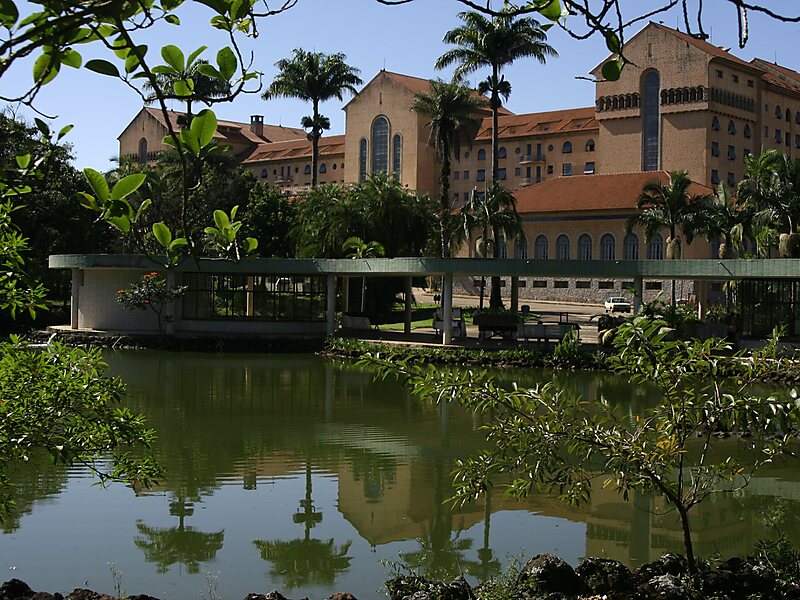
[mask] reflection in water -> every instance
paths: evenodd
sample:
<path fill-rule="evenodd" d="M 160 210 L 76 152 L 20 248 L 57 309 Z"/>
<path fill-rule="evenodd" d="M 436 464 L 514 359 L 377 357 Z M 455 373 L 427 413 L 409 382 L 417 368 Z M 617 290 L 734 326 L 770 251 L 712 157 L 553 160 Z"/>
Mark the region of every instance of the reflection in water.
<path fill-rule="evenodd" d="M 484 503 L 453 509 L 448 502 L 453 461 L 483 449 L 482 418 L 456 407 L 421 404 L 394 380 L 374 382 L 369 372 L 349 364 L 310 356 L 125 352 L 106 355 L 113 370 L 128 382 L 131 409 L 144 413 L 160 437 L 156 451 L 168 477 L 157 490 L 131 495 L 125 490 L 108 501 L 98 492 L 82 493 L 82 472 L 36 463 L 11 474 L 17 486 L 17 513 L 2 523 L 6 535 L 0 536 L 0 567 L 31 568 L 31 584 L 40 589 L 59 589 L 66 586 L 32 579 L 51 574 L 65 578 L 88 568 L 103 570 L 110 559 L 124 571 L 126 588 L 160 594 L 159 581 L 169 581 L 177 598 L 198 596 L 198 588 L 187 575 L 214 567 L 225 596 L 234 597 L 262 589 L 296 588 L 299 596 L 323 597 L 334 587 L 351 591 L 358 597 L 373 597 L 387 573 L 379 560 L 399 560 L 427 575 L 449 577 L 464 572 L 481 580 L 498 573 L 508 557 L 551 550 L 573 561 L 585 555 L 606 556 L 632 565 L 653 560 L 664 551 L 682 549 L 677 519 L 649 496 L 635 495 L 631 503 L 597 484 L 591 503 L 575 509 L 545 494 L 517 502 L 506 500 L 496 487 Z M 701 556 L 747 554 L 756 541 L 769 533 L 758 515 L 772 511 L 777 497 L 784 499 L 782 532 L 800 542 L 800 486 L 797 469 L 774 464 L 737 497 L 718 497 L 694 509 L 696 547 Z M 551 381 L 584 398 L 606 397 L 632 416 L 656 398 L 654 389 L 629 385 L 612 374 L 505 370 L 497 373 L 505 380 L 530 385 Z M 109 515 L 102 521 L 84 507 L 87 499 Z M 87 539 L 78 553 L 64 541 Z M 61 529 L 57 541 L 49 534 L 55 521 Z M 53 550 L 51 563 L 38 549 Z M 76 556 L 90 562 L 75 566 Z M 168 513 L 175 520 L 162 523 Z"/>

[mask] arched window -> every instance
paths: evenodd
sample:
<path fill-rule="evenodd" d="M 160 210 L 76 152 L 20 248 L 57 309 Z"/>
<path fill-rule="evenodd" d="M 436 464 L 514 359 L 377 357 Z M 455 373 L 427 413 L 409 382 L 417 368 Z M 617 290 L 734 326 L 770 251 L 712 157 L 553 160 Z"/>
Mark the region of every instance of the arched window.
<path fill-rule="evenodd" d="M 791 110 L 787 108 L 785 116 L 786 122 L 791 122 Z"/>
<path fill-rule="evenodd" d="M 639 240 L 637 235 L 633 233 L 630 233 L 625 236 L 623 244 L 623 258 L 626 260 L 639 260 Z"/>
<path fill-rule="evenodd" d="M 660 142 L 660 119 L 659 98 L 660 78 L 657 71 L 651 70 L 646 73 L 643 80 L 643 107 L 642 111 L 643 127 L 642 169 L 646 171 L 658 170 L 659 166 Z"/>
<path fill-rule="evenodd" d="M 477 156 L 477 159 L 481 161 L 486 160 L 486 150 L 484 149 L 479 149 Z"/>
<path fill-rule="evenodd" d="M 371 173 L 388 172 L 389 136 L 389 120 L 384 116 L 378 116 L 373 123 L 371 132 L 372 156 Z"/>
<path fill-rule="evenodd" d="M 729 120 L 728 129 L 728 133 L 733 135 L 737 133 L 737 129 L 734 121 L 733 120 Z"/>
<path fill-rule="evenodd" d="M 507 157 L 507 151 L 505 147 L 499 147 L 498 152 L 498 157 L 499 159 L 503 159 Z"/>
<path fill-rule="evenodd" d="M 652 236 L 648 245 L 647 256 L 647 260 L 662 260 L 664 256 L 664 244 L 662 236 L 657 233 Z"/>
<path fill-rule="evenodd" d="M 601 258 L 604 260 L 615 260 L 615 254 L 616 244 L 614 236 L 609 233 L 605 233 L 601 238 L 600 242 Z"/>
<path fill-rule="evenodd" d="M 775 110 L 775 114 L 776 118 L 781 119 L 782 117 L 782 112 L 781 107 L 776 105 Z"/>
<path fill-rule="evenodd" d="M 570 260 L 570 241 L 567 235 L 562 234 L 557 237 L 556 243 L 556 253 L 559 260 Z"/>
<path fill-rule="evenodd" d="M 145 138 L 141 138 L 139 142 L 138 155 L 138 162 L 141 164 L 146 164 L 148 161 L 148 143 Z"/>
<path fill-rule="evenodd" d="M 586 146 L 586 151 L 589 152 L 594 152 L 595 150 L 595 140 L 591 139 L 587 141 Z"/>
<path fill-rule="evenodd" d="M 304 174 L 306 175 L 311 174 L 311 165 L 309 165 L 307 164 L 304 168 Z"/>
<path fill-rule="evenodd" d="M 519 259 L 528 259 L 528 242 L 526 237 L 524 233 L 520 233 L 516 238 L 515 249 L 515 257 Z"/>
<path fill-rule="evenodd" d="M 327 172 L 327 167 L 326 163 L 322 163 L 319 167 L 319 173 L 323 174 Z"/>
<path fill-rule="evenodd" d="M 571 142 L 568 141 L 563 144 L 562 149 L 562 153 L 572 153 L 572 146 Z"/>
<path fill-rule="evenodd" d="M 498 257 L 502 259 L 508 259 L 508 250 L 506 240 L 502 236 L 497 240 L 498 252 Z"/>
<path fill-rule="evenodd" d="M 592 260 L 592 241 L 591 237 L 587 234 L 582 234 L 578 240 L 578 258 L 581 260 Z"/>
<path fill-rule="evenodd" d="M 360 141 L 359 150 L 359 181 L 366 181 L 367 173 L 368 141 L 363 137 Z"/>
<path fill-rule="evenodd" d="M 399 133 L 393 136 L 392 147 L 392 172 L 396 180 L 399 180 L 401 175 L 402 157 L 402 139 Z"/>
<path fill-rule="evenodd" d="M 719 120 L 717 116 L 713 116 L 712 120 L 711 127 L 713 131 L 719 131 L 720 129 L 720 124 Z"/>
<path fill-rule="evenodd" d="M 743 134 L 746 139 L 750 139 L 752 136 L 751 129 L 749 124 L 746 124 L 743 131 Z"/>
<path fill-rule="evenodd" d="M 549 258 L 548 252 L 549 250 L 549 245 L 547 237 L 544 235 L 538 235 L 535 241 L 535 258 L 544 260 Z"/>
<path fill-rule="evenodd" d="M 268 176 L 268 171 L 265 167 L 261 172 L 261 178 L 267 178 Z"/>

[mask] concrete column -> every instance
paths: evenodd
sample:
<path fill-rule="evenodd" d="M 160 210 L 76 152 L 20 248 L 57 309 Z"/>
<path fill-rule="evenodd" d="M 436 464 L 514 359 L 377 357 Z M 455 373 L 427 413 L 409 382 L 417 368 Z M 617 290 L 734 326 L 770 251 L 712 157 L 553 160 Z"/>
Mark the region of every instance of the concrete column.
<path fill-rule="evenodd" d="M 79 329 L 79 314 L 80 288 L 83 282 L 83 270 L 74 267 L 71 271 L 71 307 L 70 325 L 71 329 Z"/>
<path fill-rule="evenodd" d="M 349 287 L 350 277 L 345 275 L 342 279 L 343 306 L 343 314 L 348 315 L 350 310 L 349 307 L 349 297 L 350 299 Z"/>
<path fill-rule="evenodd" d="M 409 276 L 405 278 L 404 311 L 404 334 L 411 334 L 412 299 L 412 277 Z"/>
<path fill-rule="evenodd" d="M 443 345 L 449 345 L 452 341 L 452 302 L 453 280 L 453 272 L 449 272 L 444 274 L 443 289 L 442 291 L 443 295 Z"/>
<path fill-rule="evenodd" d="M 246 316 L 250 317 L 254 317 L 254 277 L 249 275 L 246 279 Z"/>
<path fill-rule="evenodd" d="M 510 309 L 512 313 L 517 313 L 519 306 L 519 276 L 511 276 L 511 282 Z"/>
<path fill-rule="evenodd" d="M 335 329 L 335 283 L 336 277 L 330 273 L 327 277 L 327 296 L 326 301 L 327 305 L 326 310 L 326 335 L 329 337 L 333 336 Z"/>
<path fill-rule="evenodd" d="M 709 284 L 707 280 L 700 280 L 695 282 L 695 288 L 697 291 L 696 297 L 697 305 L 697 317 L 699 321 L 704 319 L 708 302 L 708 294 Z"/>
<path fill-rule="evenodd" d="M 633 313 L 635 315 L 637 315 L 641 309 L 642 305 L 643 291 L 643 277 L 638 276 L 634 278 L 634 290 Z"/>

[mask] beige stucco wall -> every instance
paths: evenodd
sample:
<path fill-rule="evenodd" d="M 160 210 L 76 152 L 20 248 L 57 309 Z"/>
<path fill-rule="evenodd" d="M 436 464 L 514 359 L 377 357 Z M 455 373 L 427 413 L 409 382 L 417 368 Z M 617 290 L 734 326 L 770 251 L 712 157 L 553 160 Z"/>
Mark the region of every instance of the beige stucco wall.
<path fill-rule="evenodd" d="M 120 152 L 120 156 L 133 155 L 138 157 L 140 140 L 144 138 L 148 141 L 148 152 L 162 151 L 167 147 L 161 142 L 167 133 L 166 129 L 153 117 L 144 110 L 141 110 L 119 137 Z"/>
<path fill-rule="evenodd" d="M 157 317 L 153 311 L 128 310 L 116 300 L 118 290 L 128 287 L 132 283 L 139 280 L 149 271 L 114 269 L 93 269 L 82 271 L 81 283 L 79 287 L 78 328 L 106 331 L 117 331 L 158 333 Z"/>
<path fill-rule="evenodd" d="M 311 157 L 306 157 L 250 163 L 243 166 L 252 172 L 257 178 L 263 182 L 289 189 L 310 187 L 312 175 L 305 172 L 306 167 L 311 168 Z M 325 172 L 318 172 L 318 183 L 343 183 L 345 179 L 345 155 L 341 153 L 320 157 L 319 168 L 325 165 Z M 289 181 L 281 181 L 281 171 L 282 167 Z"/>

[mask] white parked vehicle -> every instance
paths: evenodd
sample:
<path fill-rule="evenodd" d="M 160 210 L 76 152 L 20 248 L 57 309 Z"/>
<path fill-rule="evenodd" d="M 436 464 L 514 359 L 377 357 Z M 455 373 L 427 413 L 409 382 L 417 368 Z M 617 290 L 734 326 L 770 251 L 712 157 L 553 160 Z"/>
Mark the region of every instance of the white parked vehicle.
<path fill-rule="evenodd" d="M 609 297 L 604 304 L 606 312 L 630 312 L 632 307 L 631 303 L 623 297 Z"/>

